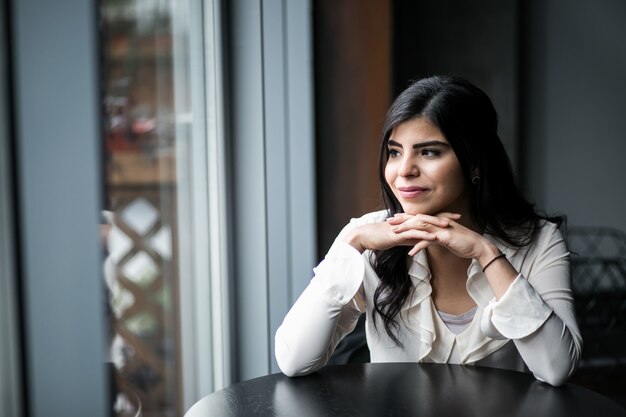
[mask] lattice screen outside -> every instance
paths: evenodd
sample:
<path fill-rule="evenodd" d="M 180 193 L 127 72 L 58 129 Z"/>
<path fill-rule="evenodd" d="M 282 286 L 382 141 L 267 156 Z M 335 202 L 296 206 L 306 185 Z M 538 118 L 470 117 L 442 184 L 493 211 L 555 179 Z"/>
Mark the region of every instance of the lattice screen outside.
<path fill-rule="evenodd" d="M 113 187 L 108 191 L 112 202 L 112 226 L 108 239 L 108 255 L 105 266 L 107 286 L 109 292 L 111 328 L 111 360 L 114 364 L 118 389 L 125 395 L 122 401 L 133 402 L 137 397 L 140 401 L 143 415 L 173 416 L 179 415 L 182 408 L 179 368 L 180 348 L 178 328 L 178 283 L 176 247 L 176 222 L 175 187 L 161 184 L 153 186 L 123 186 Z M 133 410 L 132 404 L 117 404 L 117 410 Z"/>

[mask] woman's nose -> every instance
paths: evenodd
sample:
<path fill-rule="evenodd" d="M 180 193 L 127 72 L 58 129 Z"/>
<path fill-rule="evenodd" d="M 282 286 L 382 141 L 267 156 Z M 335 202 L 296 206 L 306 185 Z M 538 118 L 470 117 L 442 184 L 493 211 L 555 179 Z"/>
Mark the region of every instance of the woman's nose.
<path fill-rule="evenodd" d="M 419 170 L 416 163 L 414 159 L 409 157 L 407 157 L 402 160 L 398 170 L 398 175 L 405 177 L 412 176 L 419 176 Z"/>

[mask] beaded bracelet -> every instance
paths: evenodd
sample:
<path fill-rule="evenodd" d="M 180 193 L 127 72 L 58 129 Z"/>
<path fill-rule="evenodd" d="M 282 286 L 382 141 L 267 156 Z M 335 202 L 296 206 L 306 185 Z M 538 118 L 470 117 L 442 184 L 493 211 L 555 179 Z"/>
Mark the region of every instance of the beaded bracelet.
<path fill-rule="evenodd" d="M 496 256 L 483 267 L 483 272 L 494 262 L 500 258 L 505 257 L 506 257 L 506 254 L 502 253 L 500 253 L 500 254 Z"/>

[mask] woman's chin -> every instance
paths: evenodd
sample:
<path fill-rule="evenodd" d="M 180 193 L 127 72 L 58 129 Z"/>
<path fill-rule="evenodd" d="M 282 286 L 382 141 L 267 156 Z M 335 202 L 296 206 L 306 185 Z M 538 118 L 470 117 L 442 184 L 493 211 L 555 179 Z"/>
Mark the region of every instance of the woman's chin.
<path fill-rule="evenodd" d="M 404 203 L 406 204 L 401 204 L 403 209 L 404 213 L 412 215 L 422 214 L 426 214 L 430 215 L 434 213 L 432 209 L 423 205 Z"/>

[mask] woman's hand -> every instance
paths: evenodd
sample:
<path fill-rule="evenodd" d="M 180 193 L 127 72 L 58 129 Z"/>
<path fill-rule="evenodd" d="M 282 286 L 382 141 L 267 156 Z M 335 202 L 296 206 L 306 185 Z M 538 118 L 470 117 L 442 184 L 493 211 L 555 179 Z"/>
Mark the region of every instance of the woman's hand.
<path fill-rule="evenodd" d="M 454 213 L 440 213 L 435 217 L 446 220 L 447 225 L 444 227 L 431 223 L 424 222 L 420 215 L 413 216 L 403 213 L 399 213 L 388 221 L 392 226 L 392 231 L 407 237 L 416 232 L 428 232 L 435 236 L 435 239 L 423 240 L 415 244 L 413 248 L 408 252 L 411 257 L 421 250 L 432 244 L 437 244 L 445 247 L 457 256 L 464 258 L 480 258 L 483 254 L 490 253 L 497 249 L 494 245 L 481 235 L 466 227 L 457 222 L 461 218 L 460 214 Z"/>
<path fill-rule="evenodd" d="M 412 216 L 423 227 L 419 228 L 409 228 L 405 231 L 394 231 L 396 217 L 389 218 L 384 222 L 372 223 L 359 226 L 354 229 L 344 237 L 344 241 L 350 244 L 361 253 L 367 250 L 383 250 L 398 246 L 417 246 L 426 244 L 436 240 L 436 236 L 428 230 L 428 226 L 432 226 L 433 230 L 446 228 L 449 224 L 449 218 L 426 215 L 420 215 Z"/>

